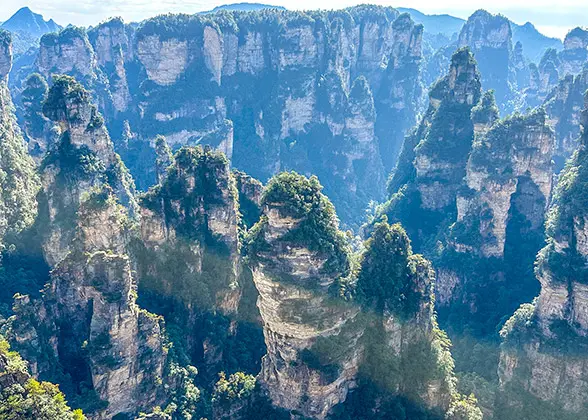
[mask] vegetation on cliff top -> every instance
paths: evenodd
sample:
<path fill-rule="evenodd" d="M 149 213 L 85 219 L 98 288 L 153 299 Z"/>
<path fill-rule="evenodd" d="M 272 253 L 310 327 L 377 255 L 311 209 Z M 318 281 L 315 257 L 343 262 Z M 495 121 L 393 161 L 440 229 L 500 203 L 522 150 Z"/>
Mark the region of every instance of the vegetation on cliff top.
<path fill-rule="evenodd" d="M 322 187 L 317 177 L 307 178 L 294 172 L 282 172 L 271 179 L 268 183 L 262 197 L 261 205 L 266 211 L 271 208 L 277 209 L 281 216 L 290 218 L 299 219 L 298 225 L 286 233 L 280 240 L 302 246 L 319 253 L 326 261 L 323 268 L 326 272 L 340 273 L 344 276 L 349 272 L 349 249 L 344 234 L 340 231 L 334 206 L 322 192 Z M 250 258 L 254 260 L 259 257 L 260 252 L 267 250 L 264 235 L 265 226 L 268 222 L 267 215 L 263 215 L 261 221 L 252 228 L 248 240 L 248 251 Z"/>

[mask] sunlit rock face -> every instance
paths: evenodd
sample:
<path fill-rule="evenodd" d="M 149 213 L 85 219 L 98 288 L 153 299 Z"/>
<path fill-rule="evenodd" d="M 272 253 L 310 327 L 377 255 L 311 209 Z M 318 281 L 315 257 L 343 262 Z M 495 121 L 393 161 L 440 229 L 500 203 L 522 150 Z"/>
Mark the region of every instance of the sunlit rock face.
<path fill-rule="evenodd" d="M 353 326 L 359 310 L 343 301 L 336 294 L 337 282 L 349 272 L 349 262 L 331 205 L 326 197 L 321 194 L 316 178 L 310 180 L 294 174 L 284 173 L 270 181 L 264 202 L 261 221 L 253 228 L 256 232 L 252 244 L 254 263 L 252 269 L 254 282 L 259 294 L 258 305 L 263 322 L 265 340 L 268 351 L 262 362 L 262 370 L 259 378 L 274 404 L 279 407 L 298 411 L 309 417 L 324 419 L 332 407 L 344 401 L 350 387 L 354 386 L 362 349 L 357 343 L 362 332 Z M 344 347 L 337 350 L 338 358 L 331 362 L 335 368 L 329 372 L 311 361 L 313 346 L 320 340 L 336 339 L 344 337 Z M 332 245 L 321 250 L 316 249 L 318 242 L 295 237 L 305 225 L 323 219 L 332 231 L 316 232 Z M 295 197 L 281 192 L 283 186 L 290 186 L 304 194 L 302 208 L 292 201 Z M 303 209 L 310 205 L 324 207 L 308 214 Z"/>
<path fill-rule="evenodd" d="M 407 235 L 399 225 L 378 224 L 368 241 L 356 273 L 349 273 L 349 256 L 342 233 L 338 231 L 332 207 L 315 178 L 308 179 L 294 173 L 282 173 L 270 180 L 262 197 L 262 214 L 259 222 L 251 229 L 247 244 L 255 286 L 259 294 L 257 303 L 263 323 L 263 329 L 267 350 L 259 377 L 262 387 L 275 406 L 312 418 L 333 418 L 353 406 L 353 393 L 363 393 L 365 388 L 375 384 L 380 393 L 365 398 L 365 408 L 386 416 L 383 401 L 400 397 L 436 414 L 446 412 L 457 397 L 451 373 L 439 368 L 442 359 L 451 355 L 440 341 L 441 336 L 433 314 L 433 287 L 434 273 L 429 261 L 412 253 Z M 396 375 L 382 375 L 381 370 L 395 369 Z M 402 366 L 420 365 L 419 373 Z"/>
<path fill-rule="evenodd" d="M 144 163 L 155 153 L 151 148 L 157 135 L 164 135 L 172 148 L 188 145 L 209 145 L 225 154 L 236 167 L 263 181 L 281 170 L 293 169 L 306 174 L 319 173 L 329 195 L 338 206 L 340 216 L 345 223 L 358 224 L 369 201 L 382 199 L 386 175 L 394 166 L 406 132 L 414 123 L 421 103 L 420 62 L 422 58 L 422 27 L 390 7 L 360 6 L 340 11 L 309 13 L 270 10 L 250 13 L 228 12 L 206 16 L 166 15 L 144 21 L 138 26 L 125 24 L 119 19 L 113 19 L 88 30 L 69 28 L 58 34 L 44 37 L 34 69 L 48 78 L 52 72 L 77 76 L 93 93 L 116 145 L 141 189 L 155 184 L 154 170 Z M 352 89 L 358 80 L 363 94 L 355 99 Z M 357 112 L 356 100 L 372 104 Z"/>
<path fill-rule="evenodd" d="M 13 327 L 13 341 L 31 365 L 34 374 L 44 378 L 60 378 L 60 382 L 75 395 L 91 391 L 98 402 L 105 401 L 89 411 L 90 418 L 103 419 L 119 415 L 132 415 L 165 401 L 166 397 L 162 383 L 167 354 L 164 344 L 162 319 L 139 308 L 135 303 L 137 286 L 132 274 L 131 261 L 127 254 L 132 216 L 137 211 L 132 189 L 132 181 L 114 149 L 99 113 L 90 102 L 90 94 L 72 78 L 63 76 L 55 79 L 44 107 L 45 115 L 60 126 L 61 137 L 42 162 L 41 171 L 42 190 L 39 195 L 40 210 L 38 216 L 43 254 L 52 271 L 50 282 L 38 299 L 21 296 L 15 304 L 16 317 Z M 87 391 L 82 391 L 81 383 L 86 383 Z"/>
<path fill-rule="evenodd" d="M 56 265 L 68 254 L 76 229 L 76 210 L 84 198 L 93 191 L 107 186 L 112 189 L 118 200 L 129 209 L 132 215 L 136 212 L 136 203 L 133 195 L 134 187 L 133 182 L 126 168 L 115 151 L 101 116 L 91 101 L 90 93 L 71 77 L 64 76 L 55 80 L 43 109 L 45 116 L 57 124 L 60 136 L 56 144 L 44 158 L 41 171 L 42 189 L 40 197 L 41 208 L 40 215 L 46 223 L 43 228 L 42 237 L 42 244 L 47 262 L 52 266 Z"/>
<path fill-rule="evenodd" d="M 569 31 L 564 40 L 564 50 L 559 54 L 560 64 L 559 69 L 561 78 L 569 74 L 575 75 L 581 72 L 585 67 L 588 60 L 588 30 L 578 27 Z"/>
<path fill-rule="evenodd" d="M 554 158 L 557 172 L 563 169 L 565 161 L 570 157 L 578 146 L 578 140 L 581 134 L 581 112 L 583 108 L 584 99 L 583 96 L 588 88 L 588 69 L 585 69 L 576 76 L 570 75 L 565 76 L 551 91 L 546 97 L 544 105 L 549 118 L 549 122 L 555 130 L 556 142 L 554 153 Z"/>
<path fill-rule="evenodd" d="M 504 339 L 500 362 L 499 374 L 502 393 L 500 402 L 504 411 L 524 416 L 538 404 L 551 416 L 575 418 L 587 414 L 584 396 L 588 388 L 586 349 L 586 338 L 588 334 L 585 261 L 588 256 L 586 245 L 586 209 L 583 199 L 585 191 L 586 135 L 584 131 L 577 151 L 561 175 L 548 221 L 548 237 L 546 247 L 538 254 L 537 277 L 541 284 L 541 292 L 533 304 L 523 305 L 505 325 L 501 333 Z M 588 111 L 584 108 L 582 119 L 584 128 L 588 122 Z"/>
<path fill-rule="evenodd" d="M 63 387 L 76 389 L 80 381 L 85 381 L 99 399 L 107 403 L 104 407 L 89 413 L 89 417 L 95 419 L 109 418 L 119 414 L 132 414 L 164 402 L 166 395 L 161 382 L 167 357 L 163 335 L 163 320 L 136 306 L 136 283 L 131 273 L 131 263 L 125 252 L 125 227 L 126 210 L 116 203 L 116 198 L 105 192 L 87 198 L 79 207 L 78 229 L 69 252 L 53 269 L 49 285 L 44 291 L 40 299 L 30 300 L 28 296 L 19 297 L 15 305 L 16 318 L 14 324 L 13 339 L 17 347 L 30 362 L 34 373 L 44 378 L 57 378 L 60 373 L 70 375 L 71 379 L 63 383 Z"/>
<path fill-rule="evenodd" d="M 541 202 L 543 207 L 538 209 L 532 206 L 521 210 L 523 215 L 536 228 L 542 225 L 544 212 L 551 195 L 552 181 L 552 155 L 554 140 L 554 134 L 548 123 L 544 112 L 539 111 L 526 117 L 508 119 L 499 122 L 486 133 L 479 137 L 470 155 L 465 181 L 469 190 L 458 197 L 458 222 L 472 223 L 471 217 L 482 218 L 481 214 L 474 215 L 477 211 L 490 213 L 479 227 L 479 234 L 484 238 L 481 244 L 480 252 L 486 257 L 503 257 L 508 218 L 513 201 L 512 197 L 519 187 L 519 180 L 524 177 L 534 184 L 538 192 L 537 200 Z M 473 197 L 469 192 L 474 191 Z"/>

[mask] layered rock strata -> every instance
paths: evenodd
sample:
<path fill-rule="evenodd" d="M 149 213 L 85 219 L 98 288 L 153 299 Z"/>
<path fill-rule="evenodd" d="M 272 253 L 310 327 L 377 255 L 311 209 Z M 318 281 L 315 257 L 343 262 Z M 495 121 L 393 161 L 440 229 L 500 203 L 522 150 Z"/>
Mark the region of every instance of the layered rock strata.
<path fill-rule="evenodd" d="M 319 173 L 324 181 L 326 190 L 340 208 L 341 217 L 348 223 L 357 223 L 369 201 L 381 199 L 385 172 L 393 167 L 406 131 L 414 122 L 421 98 L 419 65 L 422 55 L 422 27 L 393 9 L 371 6 L 360 6 L 340 11 L 313 13 L 273 11 L 248 13 L 228 12 L 202 16 L 168 15 L 146 20 L 137 28 L 114 18 L 86 32 L 76 28 L 68 28 L 57 35 L 46 35 L 42 40 L 35 68 L 46 77 L 55 72 L 76 75 L 93 92 L 121 154 L 134 174 L 140 189 L 155 184 L 155 172 L 144 164 L 146 142 L 152 144 L 158 134 L 165 135 L 172 149 L 184 145 L 207 144 L 221 151 L 240 169 L 263 181 L 280 170 L 292 169 L 306 173 Z M 126 120 L 134 134 L 132 143 L 123 144 Z M 361 95 L 357 98 L 352 89 L 356 84 Z"/>
<path fill-rule="evenodd" d="M 549 216 L 547 244 L 538 255 L 537 277 L 541 284 L 541 291 L 534 303 L 522 305 L 505 325 L 501 332 L 504 341 L 500 358 L 499 374 L 501 390 L 499 408 L 506 418 L 525 417 L 539 409 L 545 418 L 578 418 L 588 414 L 584 396 L 588 389 L 586 348 L 588 331 L 586 319 L 586 240 L 585 172 L 587 135 L 584 130 L 578 149 L 561 175 Z M 588 110 L 585 106 L 583 113 L 583 127 L 588 125 Z"/>

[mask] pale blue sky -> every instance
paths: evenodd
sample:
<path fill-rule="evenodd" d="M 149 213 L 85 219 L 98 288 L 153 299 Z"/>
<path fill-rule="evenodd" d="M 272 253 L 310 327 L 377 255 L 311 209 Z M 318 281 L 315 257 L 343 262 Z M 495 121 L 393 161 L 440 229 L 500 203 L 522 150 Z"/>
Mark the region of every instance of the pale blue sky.
<path fill-rule="evenodd" d="M 475 9 L 484 8 L 494 13 L 503 13 L 517 23 L 533 22 L 541 31 L 549 35 L 563 37 L 568 29 L 578 26 L 588 26 L 588 4 L 586 0 L 468 0 L 446 0 L 442 1 L 426 0 L 374 0 L 369 3 L 402 7 L 411 7 L 426 13 L 448 13 L 466 19 Z M 137 21 L 163 13 L 172 12 L 194 13 L 199 11 L 208 10 L 218 5 L 241 1 L 171 0 L 1 0 L 0 21 L 4 21 L 21 7 L 26 6 L 48 18 L 52 18 L 62 25 L 70 23 L 87 26 L 95 24 L 109 17 L 121 16 L 127 21 Z M 338 0 L 275 0 L 267 3 L 282 5 L 290 9 L 341 8 L 368 1 Z"/>

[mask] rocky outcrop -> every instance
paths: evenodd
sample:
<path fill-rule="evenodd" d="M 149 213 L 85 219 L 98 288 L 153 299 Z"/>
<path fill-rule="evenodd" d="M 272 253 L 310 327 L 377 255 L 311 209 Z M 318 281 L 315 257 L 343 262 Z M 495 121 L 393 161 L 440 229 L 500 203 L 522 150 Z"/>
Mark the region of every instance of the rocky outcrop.
<path fill-rule="evenodd" d="M 357 413 L 368 411 L 384 417 L 388 414 L 388 402 L 397 400 L 400 406 L 417 407 L 423 412 L 444 413 L 460 398 L 455 391 L 452 371 L 441 367 L 442 359 L 450 356 L 433 316 L 432 285 L 434 274 L 430 264 L 420 256 L 413 255 L 405 231 L 398 225 L 378 224 L 367 243 L 356 275 L 350 272 L 349 252 L 344 237 L 338 229 L 332 206 L 323 194 L 316 178 L 308 179 L 294 173 L 282 173 L 270 180 L 263 195 L 261 220 L 250 231 L 247 247 L 255 284 L 259 294 L 258 305 L 262 319 L 267 351 L 258 380 L 275 406 L 312 418 L 337 418 L 337 412 L 352 417 Z M 418 372 L 409 366 L 419 366 Z M 480 413 L 474 403 L 473 411 Z"/>
<path fill-rule="evenodd" d="M 525 94 L 527 103 L 531 106 L 537 106 L 543 102 L 548 96 L 553 96 L 552 90 L 557 90 L 559 79 L 573 78 L 585 71 L 588 61 L 588 36 L 588 32 L 581 28 L 575 28 L 568 33 L 565 39 L 563 51 L 558 52 L 555 48 L 550 48 L 545 51 L 536 70 L 532 68 L 531 81 L 530 85 Z"/>
<path fill-rule="evenodd" d="M 160 182 L 140 199 L 141 241 L 132 248 L 140 280 L 139 296 L 143 298 L 147 309 L 162 315 L 173 328 L 188 333 L 174 338 L 180 342 L 186 358 L 199 366 L 202 376 L 213 381 L 219 371 L 229 370 L 228 361 L 240 357 L 233 353 L 232 341 L 237 339 L 240 327 L 238 315 L 242 300 L 243 286 L 241 257 L 239 195 L 227 159 L 223 154 L 199 147 L 179 149 L 162 177 Z M 250 349 L 253 353 L 259 349 Z"/>
<path fill-rule="evenodd" d="M 7 84 L 8 73 L 12 64 L 11 42 L 10 35 L 6 32 L 0 30 L 0 171 L 3 175 L 0 180 L 0 249 L 4 250 L 8 246 L 15 246 L 16 235 L 32 225 L 37 211 L 37 204 L 35 197 L 39 189 L 39 183 L 34 167 L 34 163 L 28 154 L 20 130 L 17 125 L 10 93 Z"/>
<path fill-rule="evenodd" d="M 43 104 L 47 97 L 48 89 L 48 85 L 44 77 L 38 73 L 34 73 L 28 77 L 24 84 L 24 88 L 21 94 L 24 118 L 23 130 L 28 145 L 29 153 L 37 163 L 41 162 L 48 150 L 52 148 L 58 142 L 59 134 L 59 130 L 57 126 L 43 114 Z"/>
<path fill-rule="evenodd" d="M 53 33 L 47 34 L 41 37 L 39 53 L 36 62 L 36 67 L 43 76 L 48 79 L 54 74 L 68 74 L 89 83 L 95 78 L 96 60 L 95 54 L 89 41 L 85 30 L 81 28 L 71 26 L 61 31 L 57 34 Z"/>
<path fill-rule="evenodd" d="M 408 237 L 400 225 L 389 225 L 386 221 L 375 224 L 373 233 L 365 244 L 356 284 L 357 299 L 362 305 L 361 319 L 366 323 L 362 326 L 363 334 L 359 343 L 365 347 L 360 369 L 359 388 L 353 392 L 359 395 L 365 387 L 377 390 L 356 408 L 357 412 L 374 410 L 384 417 L 386 412 L 382 408 L 391 396 L 405 399 L 397 404 L 416 407 L 423 412 L 447 413 L 455 402 L 461 398 L 454 389 L 455 384 L 451 368 L 441 367 L 444 358 L 451 358 L 447 345 L 442 339 L 443 333 L 439 330 L 434 315 L 433 294 L 434 272 L 430 263 L 421 256 L 413 254 Z M 468 418 L 479 409 L 473 404 Z M 391 376 L 385 373 L 393 370 L 397 373 Z"/>
<path fill-rule="evenodd" d="M 108 87 L 109 97 L 103 99 L 110 99 L 104 106 L 105 110 L 109 111 L 114 114 L 123 113 L 128 110 L 132 99 L 129 88 L 125 65 L 127 61 L 131 61 L 133 57 L 132 43 L 127 34 L 130 30 L 123 22 L 121 18 L 115 18 L 101 24 L 89 31 L 88 37 L 95 53 L 97 65 L 108 77 Z M 111 107 L 114 109 L 107 109 Z"/>
<path fill-rule="evenodd" d="M 501 332 L 504 339 L 500 361 L 501 409 L 512 416 L 503 418 L 521 418 L 540 407 L 546 418 L 574 418 L 585 416 L 587 412 L 584 396 L 588 389 L 586 349 L 588 331 L 586 289 L 586 216 L 585 194 L 587 134 L 584 130 L 579 148 L 560 177 L 560 181 L 554 196 L 554 201 L 549 217 L 547 246 L 538 254 L 537 277 L 541 284 L 541 292 L 533 304 L 524 304 L 505 325 Z M 588 124 L 588 105 L 584 108 L 582 121 L 585 128 Z"/>
<path fill-rule="evenodd" d="M 567 76 L 569 74 L 575 75 L 581 72 L 585 68 L 588 61 L 588 30 L 578 27 L 571 30 L 566 36 L 564 42 L 564 50 L 559 54 L 560 64 L 559 68 L 560 76 L 561 77 Z"/>
<path fill-rule="evenodd" d="M 166 398 L 161 384 L 167 351 L 164 347 L 162 320 L 136 306 L 136 284 L 131 272 L 131 264 L 126 252 L 129 235 L 129 215 L 136 206 L 132 194 L 132 181 L 115 151 L 100 116 L 90 102 L 89 93 L 71 77 L 62 76 L 55 79 L 44 106 L 44 114 L 59 125 L 61 134 L 59 142 L 44 159 L 41 167 L 42 187 L 38 220 L 44 256 L 52 269 L 50 281 L 39 300 L 23 296 L 16 298 L 12 340 L 30 362 L 34 374 L 44 378 L 58 378 L 72 395 L 78 395 L 82 402 L 91 412 L 92 418 L 109 418 L 118 414 L 132 414 L 163 402 Z"/>
<path fill-rule="evenodd" d="M 240 269 L 238 254 L 239 241 L 238 234 L 238 197 L 233 178 L 224 155 L 199 148 L 183 148 L 176 155 L 160 184 L 149 191 L 141 200 L 141 236 L 145 246 L 157 255 L 158 259 L 165 260 L 165 248 L 171 252 L 192 254 L 192 258 L 186 259 L 187 273 L 191 278 L 177 279 L 177 273 L 163 273 L 157 274 L 157 259 L 148 259 L 144 262 L 156 265 L 150 268 L 145 267 L 145 272 L 159 278 L 159 289 L 165 290 L 167 294 L 174 295 L 190 300 L 190 296 L 180 293 L 174 283 L 180 281 L 200 283 L 200 288 L 204 288 L 202 296 L 195 296 L 189 306 L 199 303 L 205 307 L 220 309 L 228 312 L 235 311 L 238 300 L 238 292 L 235 288 Z M 202 273 L 210 265 L 205 259 L 218 259 L 222 254 L 226 268 L 216 273 L 217 279 L 210 273 Z M 184 287 L 191 287 L 188 282 Z M 169 274 L 174 276 L 166 279 Z"/>
<path fill-rule="evenodd" d="M 478 130 L 468 162 L 464 184 L 457 196 L 457 217 L 447 236 L 447 245 L 438 264 L 438 303 L 445 311 L 456 312 L 462 304 L 471 312 L 480 314 L 489 311 L 487 317 L 481 316 L 480 322 L 487 322 L 493 314 L 503 309 L 498 302 L 494 302 L 494 307 L 487 307 L 488 289 L 498 290 L 505 281 L 512 286 L 510 300 L 515 301 L 525 300 L 534 289 L 530 275 L 533 256 L 540 246 L 543 233 L 544 216 L 551 197 L 553 171 L 552 158 L 554 134 L 548 123 L 545 112 L 541 109 L 525 116 L 516 115 L 487 125 L 485 130 Z M 476 120 L 480 114 L 498 115 L 492 100 L 474 109 L 472 116 Z M 511 268 L 512 258 L 516 258 L 518 271 Z M 527 238 L 521 241 L 520 235 Z"/>
<path fill-rule="evenodd" d="M 43 108 L 44 115 L 59 126 L 60 138 L 57 146 L 46 155 L 41 166 L 42 190 L 40 198 L 41 209 L 39 216 L 43 221 L 43 247 L 46 261 L 52 266 L 56 266 L 68 253 L 75 233 L 77 215 L 76 210 L 86 195 L 107 185 L 111 188 L 119 201 L 129 209 L 132 215 L 136 210 L 136 204 L 133 196 L 134 184 L 126 168 L 116 153 L 100 114 L 91 102 L 90 94 L 77 82 L 69 76 L 60 76 L 55 79 Z"/>
<path fill-rule="evenodd" d="M 338 232 L 333 207 L 321 191 L 317 178 L 307 179 L 293 173 L 283 173 L 272 179 L 268 185 L 264 196 L 262 219 L 253 229 L 249 249 L 254 263 L 252 268 L 255 285 L 259 293 L 258 304 L 263 322 L 267 353 L 263 360 L 259 379 L 275 405 L 290 410 L 296 410 L 305 416 L 324 419 L 332 407 L 344 401 L 350 387 L 354 387 L 361 350 L 356 344 L 362 332 L 352 327 L 358 310 L 337 298 L 333 293 L 340 279 L 349 273 L 348 252 L 343 241 L 342 234 Z M 312 361 L 312 347 L 325 340 L 342 341 L 343 347 L 337 350 L 339 357 L 329 361 L 333 366 L 328 370 L 318 361 Z M 302 233 L 315 223 L 324 223 L 323 228 L 309 237 Z M 302 194 L 298 203 L 295 195 L 290 195 L 289 191 Z"/>
<path fill-rule="evenodd" d="M 381 210 L 388 215 L 390 220 L 401 221 L 414 242 L 416 249 L 422 250 L 421 246 L 430 236 L 434 236 L 444 227 L 450 214 L 456 214 L 456 198 L 458 189 L 465 175 L 468 156 L 474 137 L 474 124 L 470 114 L 481 98 L 481 83 L 475 60 L 469 49 L 463 48 L 454 53 L 447 75 L 438 81 L 429 93 L 429 107 L 420 124 L 407 139 L 396 170 L 389 187 L 392 197 Z M 420 220 L 426 219 L 431 222 L 423 225 Z M 422 219 L 414 216 L 421 213 Z"/>
<path fill-rule="evenodd" d="M 580 120 L 584 102 L 583 96 L 588 88 L 588 68 L 575 76 L 571 75 L 565 76 L 551 91 L 547 96 L 544 104 L 549 120 L 555 131 L 556 141 L 554 153 L 554 158 L 557 172 L 563 169 L 565 161 L 569 158 L 577 147 L 581 129 Z"/>
<path fill-rule="evenodd" d="M 166 398 L 162 384 L 167 354 L 163 334 L 163 320 L 136 306 L 136 284 L 131 273 L 131 263 L 125 251 L 126 210 L 116 202 L 115 196 L 106 189 L 85 197 L 78 210 L 78 224 L 69 252 L 53 269 L 50 283 L 39 300 L 30 300 L 28 296 L 19 297 L 15 304 L 15 318 L 13 330 L 15 345 L 31 363 L 34 373 L 42 377 L 57 378 L 59 373 L 71 376 L 71 382 L 62 379 L 63 387 L 80 391 L 82 381 L 92 390 L 99 405 L 88 395 L 80 395 L 81 401 L 87 408 L 91 418 L 103 419 L 122 414 L 132 414 L 162 403 Z"/>
<path fill-rule="evenodd" d="M 471 16 L 461 30 L 458 41 L 458 47 L 469 46 L 473 53 L 479 66 L 484 89 L 494 89 L 500 109 L 508 113 L 515 109 L 515 93 L 510 85 L 516 83 L 513 59 L 512 32 L 509 20 L 501 15 L 493 15 L 484 10 L 478 10 Z"/>
<path fill-rule="evenodd" d="M 547 122 L 546 114 L 542 109 L 524 117 L 516 116 L 500 121 L 490 128 L 488 132 L 477 137 L 469 158 L 465 180 L 468 189 L 459 194 L 457 200 L 457 223 L 453 229 L 460 230 L 462 223 L 471 227 L 474 223 L 479 223 L 478 232 L 472 232 L 472 243 L 462 243 L 458 247 L 464 249 L 470 247 L 479 251 L 485 257 L 503 257 L 509 213 L 513 202 L 512 198 L 519 188 L 520 178 L 525 177 L 536 187 L 537 193 L 535 200 L 542 205 L 520 209 L 520 213 L 529 221 L 533 229 L 538 229 L 543 223 L 543 214 L 551 196 L 552 178 L 552 155 L 554 140 L 554 134 Z M 459 243 L 460 237 L 451 239 Z M 476 235 L 481 242 L 476 242 Z"/>

